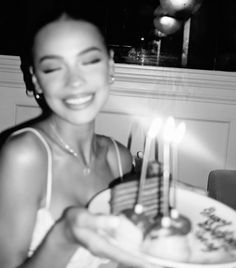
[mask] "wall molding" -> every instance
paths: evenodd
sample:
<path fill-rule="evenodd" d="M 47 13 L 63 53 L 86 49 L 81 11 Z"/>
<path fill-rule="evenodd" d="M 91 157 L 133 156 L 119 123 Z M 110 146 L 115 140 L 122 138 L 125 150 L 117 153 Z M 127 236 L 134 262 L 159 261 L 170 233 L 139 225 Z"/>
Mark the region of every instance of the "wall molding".
<path fill-rule="evenodd" d="M 20 63 L 21 65 L 20 58 L 17 56 L 8 56 L 0 55 L 0 87 L 14 88 L 18 88 L 22 90 L 22 88 L 25 88 L 25 85 L 23 79 L 23 75 L 20 68 Z"/>
<path fill-rule="evenodd" d="M 178 100 L 188 100 L 198 102 L 206 102 L 223 104 L 236 105 L 236 72 L 213 71 L 166 67 L 146 66 L 123 64 L 116 64 L 115 71 L 116 80 L 111 89 L 111 94 L 114 95 L 147 98 Z M 0 87 L 21 88 L 19 89 L 25 88 L 23 77 L 20 67 L 20 58 L 17 56 L 8 56 L 0 55 Z"/>
<path fill-rule="evenodd" d="M 116 74 L 117 82 L 114 84 L 112 93 L 118 95 L 126 95 L 140 97 L 146 97 L 162 99 L 188 100 L 202 102 L 210 102 L 236 105 L 236 73 L 234 72 L 212 71 L 174 68 L 146 66 L 141 66 L 122 64 L 116 64 Z"/>

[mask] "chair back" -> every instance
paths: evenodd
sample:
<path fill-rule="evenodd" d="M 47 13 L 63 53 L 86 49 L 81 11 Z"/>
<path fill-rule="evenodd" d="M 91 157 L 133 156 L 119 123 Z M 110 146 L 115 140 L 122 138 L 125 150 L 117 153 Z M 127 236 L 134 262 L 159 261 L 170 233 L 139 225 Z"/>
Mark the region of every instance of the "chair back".
<path fill-rule="evenodd" d="M 209 174 L 208 178 L 208 182 L 207 189 L 209 196 L 229 206 L 234 209 L 236 209 L 236 170 L 212 170 Z"/>

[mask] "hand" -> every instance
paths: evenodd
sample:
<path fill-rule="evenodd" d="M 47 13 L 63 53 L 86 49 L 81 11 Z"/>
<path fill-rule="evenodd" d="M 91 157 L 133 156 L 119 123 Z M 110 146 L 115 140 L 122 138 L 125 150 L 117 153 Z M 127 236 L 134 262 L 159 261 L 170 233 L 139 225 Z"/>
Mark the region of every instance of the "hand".
<path fill-rule="evenodd" d="M 70 237 L 74 242 L 78 243 L 89 250 L 93 254 L 101 258 L 105 258 L 110 259 L 126 267 L 130 267 L 149 268 L 154 267 L 144 260 L 124 248 L 128 244 L 124 241 L 129 242 L 132 235 L 129 234 L 134 233 L 134 238 L 138 234 L 137 227 L 127 219 L 123 217 L 119 216 L 92 214 L 85 209 L 71 208 L 66 211 L 66 224 L 67 228 L 66 232 L 69 233 Z M 119 245 L 115 243 L 110 243 L 112 237 L 114 240 L 119 236 L 121 239 L 118 241 Z M 139 236 L 138 240 L 141 242 Z M 123 245 L 120 244 L 122 241 Z"/>

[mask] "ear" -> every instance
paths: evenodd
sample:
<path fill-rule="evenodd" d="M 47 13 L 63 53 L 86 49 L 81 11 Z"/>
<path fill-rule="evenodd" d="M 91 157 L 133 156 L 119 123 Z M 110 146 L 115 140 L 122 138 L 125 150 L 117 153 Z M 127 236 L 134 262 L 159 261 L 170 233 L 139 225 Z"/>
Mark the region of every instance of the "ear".
<path fill-rule="evenodd" d="M 40 94 L 44 93 L 43 92 L 40 86 L 36 77 L 32 66 L 30 66 L 29 69 L 31 76 L 32 82 L 34 86 L 36 93 Z"/>

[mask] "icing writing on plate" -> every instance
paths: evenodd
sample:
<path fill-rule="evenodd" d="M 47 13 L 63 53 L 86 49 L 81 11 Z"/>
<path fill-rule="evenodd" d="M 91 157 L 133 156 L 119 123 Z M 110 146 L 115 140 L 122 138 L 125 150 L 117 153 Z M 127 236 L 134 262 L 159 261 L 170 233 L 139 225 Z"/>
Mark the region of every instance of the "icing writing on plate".
<path fill-rule="evenodd" d="M 235 235 L 233 229 L 232 222 L 227 220 L 220 217 L 215 213 L 215 207 L 205 208 L 200 214 L 204 217 L 203 221 L 199 222 L 197 225 L 198 227 L 196 233 L 197 238 L 201 241 L 204 246 L 203 251 L 209 252 L 219 250 L 223 250 L 229 253 L 236 249 L 236 240 Z M 231 231 L 229 228 L 226 227 L 231 227 Z"/>

